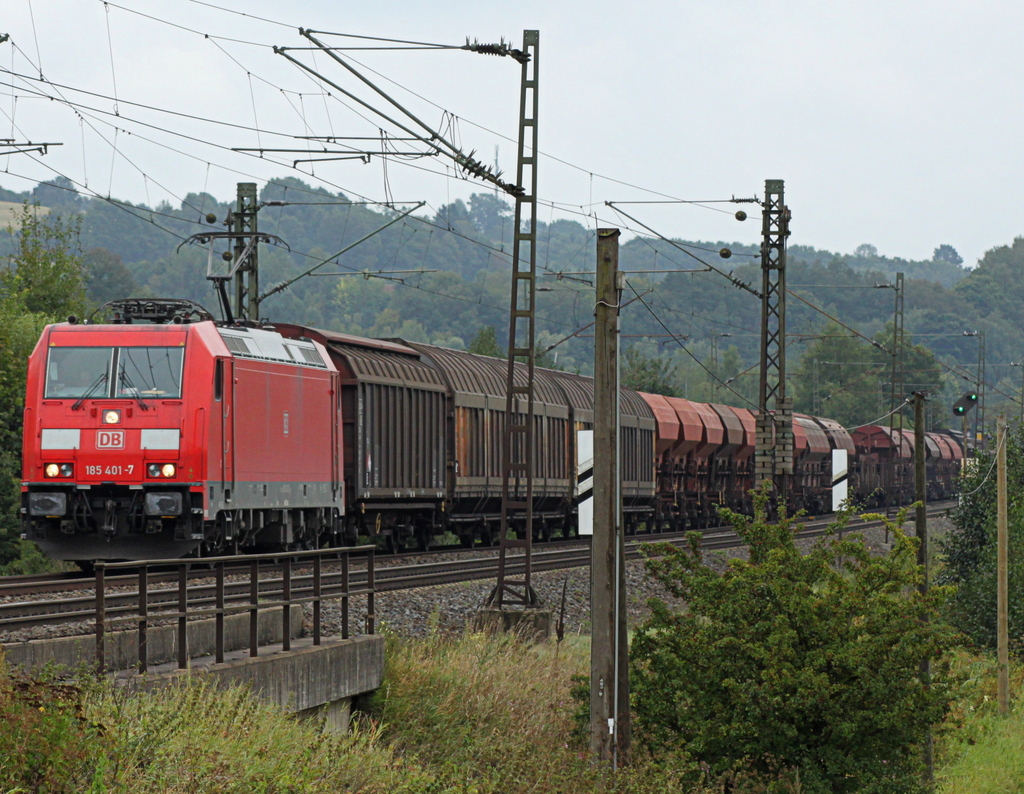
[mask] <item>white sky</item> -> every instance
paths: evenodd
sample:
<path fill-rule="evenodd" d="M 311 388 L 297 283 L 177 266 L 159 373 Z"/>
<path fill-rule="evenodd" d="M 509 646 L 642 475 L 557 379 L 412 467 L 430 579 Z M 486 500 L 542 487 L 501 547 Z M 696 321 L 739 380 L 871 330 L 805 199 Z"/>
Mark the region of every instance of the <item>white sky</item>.
<path fill-rule="evenodd" d="M 1024 182 L 1018 144 L 1024 125 L 1020 38 L 1024 5 L 1007 0 L 849 1 L 691 0 L 687 2 L 473 2 L 212 0 L 211 4 L 180 0 L 8 0 L 0 29 L 12 39 L 0 45 L 0 69 L 47 80 L 66 89 L 5 75 L 0 93 L 0 137 L 63 142 L 47 155 L 0 155 L 0 186 L 21 191 L 58 172 L 98 193 L 153 205 L 204 189 L 223 200 L 233 196 L 235 183 L 288 175 L 377 200 L 386 198 L 382 161 L 322 163 L 312 175 L 292 172 L 289 154 L 271 162 L 231 152 L 230 147 L 299 147 L 299 141 L 275 135 L 376 135 L 379 122 L 363 121 L 270 48 L 305 46 L 296 27 L 455 44 L 469 37 L 520 43 L 524 27 L 540 30 L 540 150 L 579 168 L 542 158 L 539 197 L 596 213 L 598 224 L 630 226 L 602 203 L 658 197 L 602 177 L 682 199 L 718 199 L 762 193 L 765 178 L 783 178 L 793 217 L 791 242 L 850 253 L 859 243 L 873 243 L 882 254 L 923 259 L 940 243 L 952 244 L 970 265 L 990 247 L 1010 243 L 1024 228 L 1013 202 Z M 513 61 L 458 51 L 352 53 L 361 61 L 461 118 L 456 129 L 465 148 L 492 162 L 496 144 L 502 169 L 514 170 L 515 146 L 474 124 L 513 138 L 517 135 L 519 68 Z M 686 206 L 626 208 L 667 236 L 757 242 L 757 220 L 741 226 L 727 214 Z M 485 189 L 479 182 L 451 180 L 392 160 L 386 168 L 393 198 L 441 204 Z M 441 110 L 381 81 L 427 123 L 443 124 Z M 320 53 L 320 73 L 355 91 L 356 81 Z M 131 102 L 237 125 L 233 128 L 132 107 Z M 33 91 L 87 105 L 80 118 L 67 104 L 30 96 Z M 446 162 L 428 158 L 413 165 L 444 173 Z M 577 216 L 543 206 L 540 219 Z M 248 19 L 210 5 L 264 17 L 284 25 Z"/>

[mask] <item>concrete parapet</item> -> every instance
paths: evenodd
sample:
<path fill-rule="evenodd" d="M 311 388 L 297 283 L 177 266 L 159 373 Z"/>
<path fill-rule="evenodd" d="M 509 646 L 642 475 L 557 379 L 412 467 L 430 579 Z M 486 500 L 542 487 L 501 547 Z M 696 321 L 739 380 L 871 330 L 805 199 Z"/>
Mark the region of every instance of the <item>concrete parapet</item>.
<path fill-rule="evenodd" d="M 7 664 L 29 670 L 39 670 L 49 665 L 71 669 L 95 664 L 96 642 L 93 634 L 6 644 L 2 646 Z M 138 630 L 110 631 L 105 637 L 105 668 L 112 671 L 134 669 L 138 663 Z M 151 665 L 177 660 L 177 624 L 148 627 L 146 635 L 148 660 Z M 196 658 L 214 654 L 216 645 L 215 619 L 189 621 L 188 628 L 189 657 Z M 226 615 L 224 622 L 224 646 L 226 652 L 249 647 L 249 614 Z M 258 618 L 259 646 L 282 642 L 282 609 L 260 610 Z M 301 605 L 291 607 L 291 634 L 293 638 L 301 637 L 303 616 Z"/>

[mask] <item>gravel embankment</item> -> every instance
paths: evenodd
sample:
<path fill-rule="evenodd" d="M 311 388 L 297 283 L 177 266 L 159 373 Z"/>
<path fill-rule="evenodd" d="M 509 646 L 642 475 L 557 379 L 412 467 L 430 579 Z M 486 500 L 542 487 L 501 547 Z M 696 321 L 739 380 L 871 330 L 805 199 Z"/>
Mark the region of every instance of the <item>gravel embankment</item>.
<path fill-rule="evenodd" d="M 433 631 L 449 634 L 463 631 L 490 594 L 494 582 L 469 582 L 464 583 L 377 594 L 375 609 L 378 623 L 400 636 L 423 636 Z M 589 593 L 589 569 L 576 568 L 562 571 L 533 573 L 533 585 L 544 607 L 552 612 L 552 627 L 557 620 L 561 607 L 563 582 L 567 582 L 565 606 L 565 633 L 590 633 Z M 626 565 L 628 621 L 632 628 L 640 623 L 649 615 L 648 600 L 652 597 L 673 601 L 661 585 L 650 578 L 641 561 L 630 561 Z M 332 602 L 323 606 L 324 635 L 340 633 L 340 607 Z M 746 548 L 709 552 L 705 558 L 708 563 L 720 569 L 732 557 L 746 558 Z M 871 528 L 862 533 L 872 553 L 881 553 L 889 548 L 882 528 Z M 350 612 L 352 634 L 361 633 L 365 618 L 364 604 L 355 599 Z M 931 537 L 941 536 L 950 526 L 948 519 L 933 517 L 928 521 Z M 798 541 L 801 547 L 809 547 L 813 539 Z M 311 621 L 311 610 L 307 610 L 307 619 Z"/>

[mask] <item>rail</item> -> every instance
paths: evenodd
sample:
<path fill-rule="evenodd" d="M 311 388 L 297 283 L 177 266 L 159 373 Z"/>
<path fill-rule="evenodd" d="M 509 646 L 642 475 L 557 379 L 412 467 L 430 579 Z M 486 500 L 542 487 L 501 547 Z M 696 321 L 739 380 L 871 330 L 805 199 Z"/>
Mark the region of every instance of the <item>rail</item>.
<path fill-rule="evenodd" d="M 374 595 L 374 545 L 294 552 L 203 558 L 115 562 L 97 562 L 95 566 L 95 611 L 96 667 L 101 675 L 105 670 L 106 634 L 116 626 L 135 624 L 137 628 L 138 671 L 145 674 L 148 669 L 147 634 L 151 624 L 177 621 L 178 669 L 188 668 L 188 621 L 213 617 L 215 621 L 215 661 L 222 664 L 225 653 L 224 631 L 226 615 L 233 613 L 249 612 L 249 656 L 259 656 L 259 611 L 282 608 L 282 647 L 285 652 L 291 648 L 291 607 L 297 605 L 312 604 L 313 646 L 321 645 L 321 606 L 323 601 L 341 599 L 341 639 L 349 638 L 349 599 L 361 595 L 367 598 L 366 633 L 375 634 Z M 106 576 L 109 571 L 137 570 L 138 582 L 136 603 L 107 608 Z M 187 573 L 198 564 L 212 566 L 215 583 L 214 597 L 197 596 L 193 589 L 191 602 Z M 152 599 L 149 587 L 151 566 L 164 572 L 177 565 L 177 599 L 167 599 L 167 589 L 160 591 L 161 599 Z M 249 576 L 247 592 L 228 594 L 225 579 L 225 566 L 248 563 Z M 351 588 L 349 562 L 352 555 L 366 556 L 365 580 L 355 589 Z M 340 558 L 342 568 L 325 576 L 322 571 L 322 559 L 327 556 Z M 299 586 L 293 586 L 293 567 L 297 565 L 312 564 L 312 575 L 300 577 Z M 277 580 L 261 579 L 261 563 L 274 562 L 272 574 L 281 576 L 279 590 Z"/>

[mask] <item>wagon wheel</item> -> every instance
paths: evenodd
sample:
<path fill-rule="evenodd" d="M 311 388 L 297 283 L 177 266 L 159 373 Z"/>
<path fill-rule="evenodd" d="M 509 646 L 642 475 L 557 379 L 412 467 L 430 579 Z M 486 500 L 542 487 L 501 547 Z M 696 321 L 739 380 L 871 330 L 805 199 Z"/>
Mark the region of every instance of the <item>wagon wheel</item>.
<path fill-rule="evenodd" d="M 416 527 L 415 534 L 417 545 L 420 551 L 426 552 L 430 550 L 433 540 L 433 534 L 429 525 Z"/>
<path fill-rule="evenodd" d="M 404 544 L 403 539 L 399 537 L 398 530 L 397 528 L 393 528 L 387 538 L 387 547 L 390 554 L 401 554 L 404 550 Z"/>

